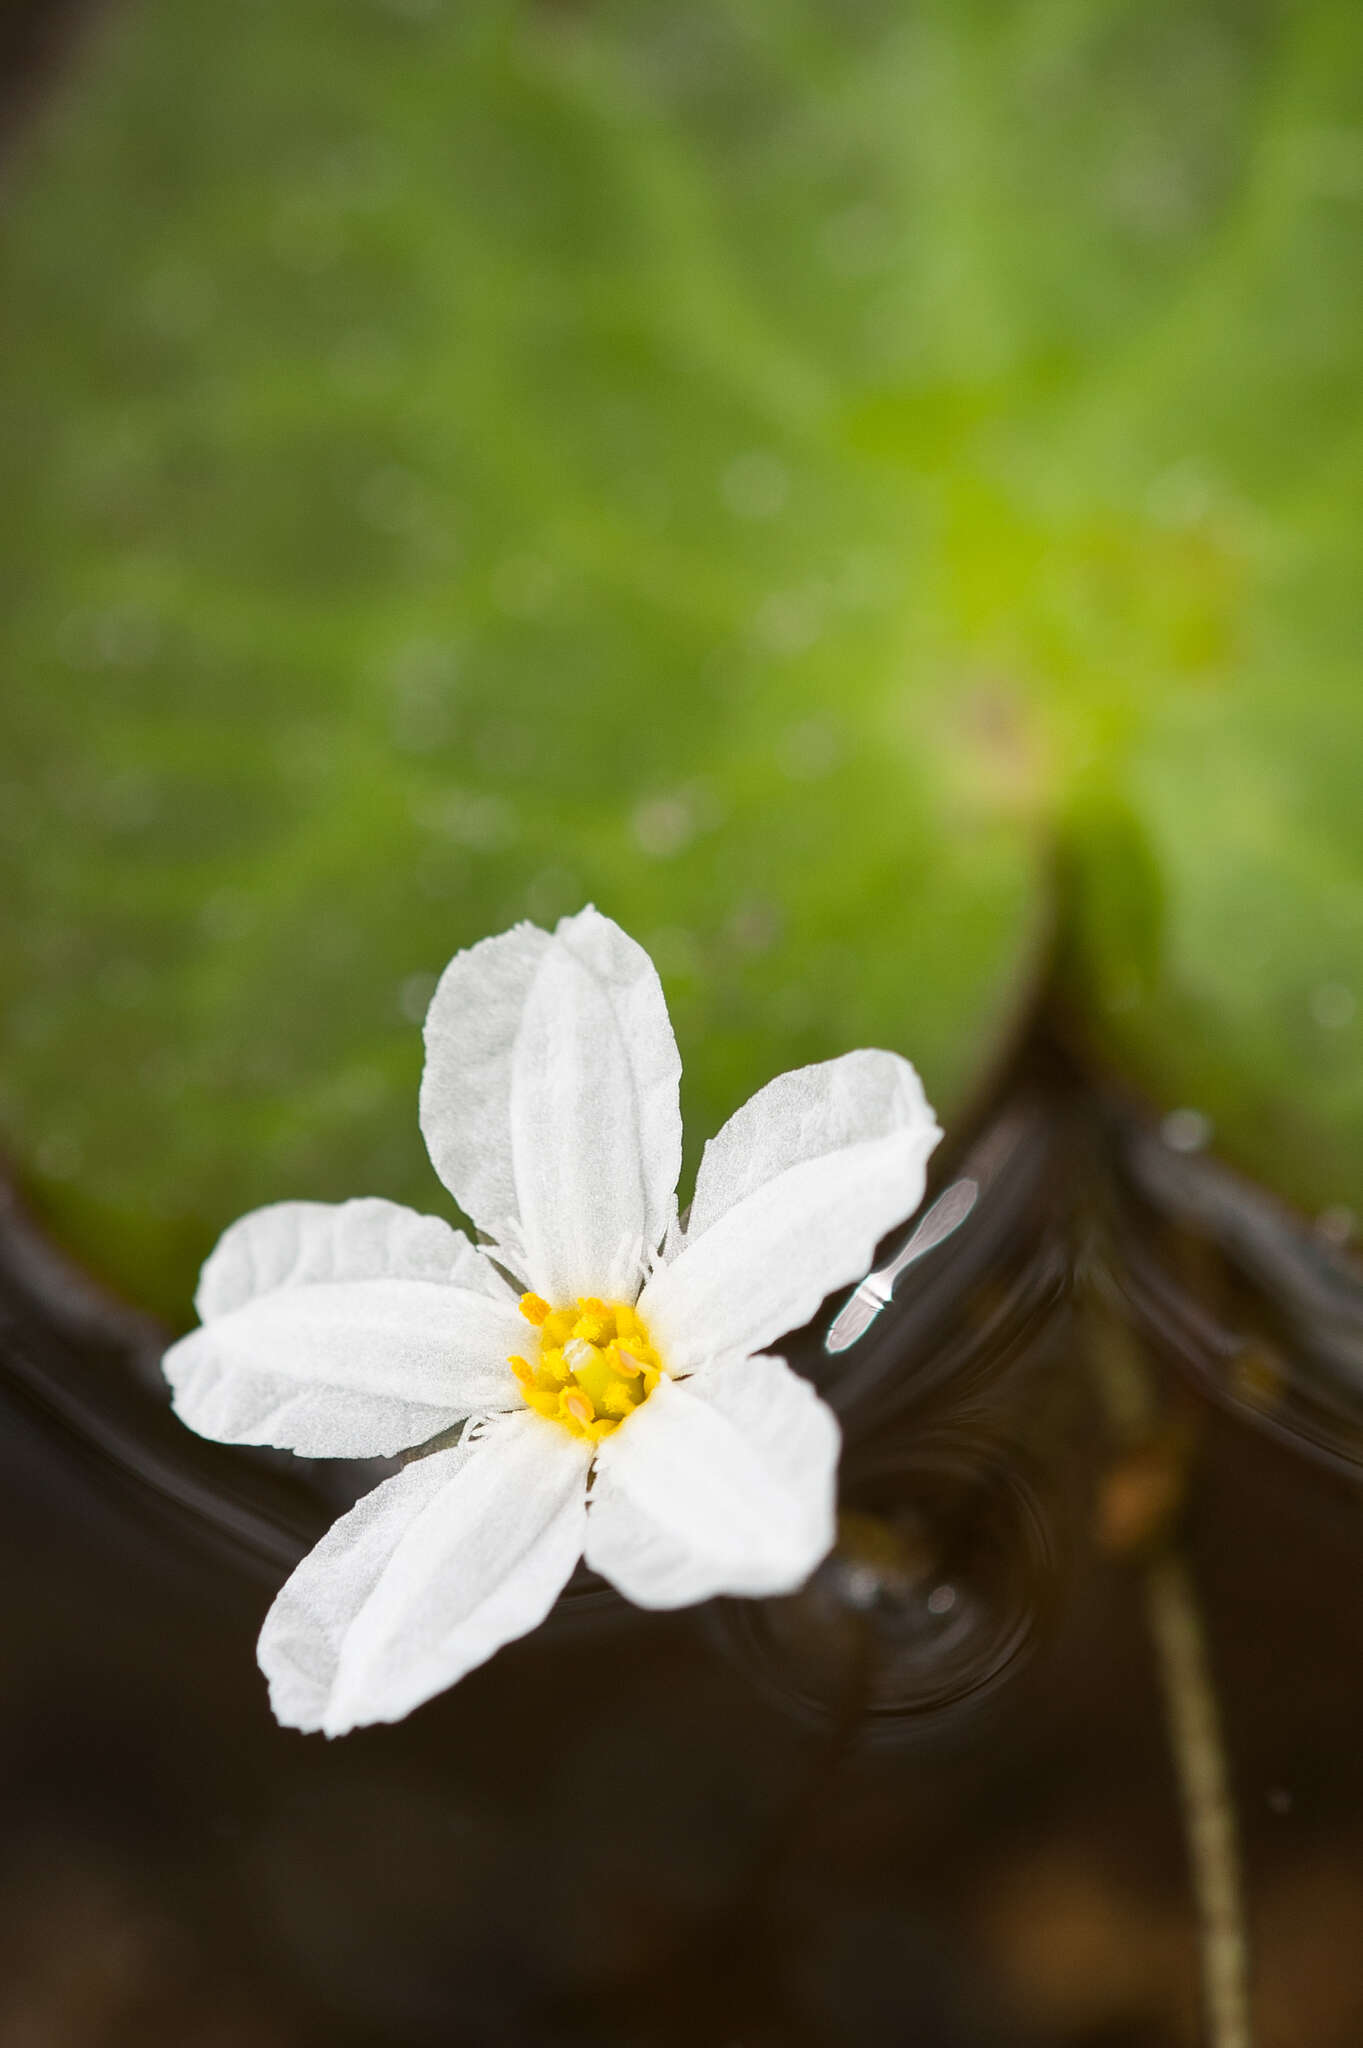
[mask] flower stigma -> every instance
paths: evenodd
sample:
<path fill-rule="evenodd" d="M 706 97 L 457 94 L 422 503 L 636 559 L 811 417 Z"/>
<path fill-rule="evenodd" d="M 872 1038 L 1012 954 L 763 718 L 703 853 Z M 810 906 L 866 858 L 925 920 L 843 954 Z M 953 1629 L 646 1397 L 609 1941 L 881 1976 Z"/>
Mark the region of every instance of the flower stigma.
<path fill-rule="evenodd" d="M 640 1318 L 630 1304 L 585 1297 L 568 1307 L 554 1308 L 537 1294 L 527 1293 L 520 1299 L 520 1312 L 538 1333 L 539 1347 L 536 1361 L 514 1354 L 509 1361 L 526 1403 L 539 1414 L 562 1424 L 573 1435 L 596 1442 L 613 1432 L 653 1391 L 662 1375 L 661 1364 Z"/>

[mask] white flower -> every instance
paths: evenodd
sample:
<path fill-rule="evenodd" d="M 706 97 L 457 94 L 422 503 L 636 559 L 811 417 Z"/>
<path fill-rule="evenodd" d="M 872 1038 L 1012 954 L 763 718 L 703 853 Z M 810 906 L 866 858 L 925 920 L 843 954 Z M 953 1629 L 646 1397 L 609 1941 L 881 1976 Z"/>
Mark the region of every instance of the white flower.
<path fill-rule="evenodd" d="M 525 924 L 454 957 L 427 1014 L 421 1129 L 440 1178 L 490 1241 L 479 1248 L 446 1223 L 379 1199 L 267 1206 L 231 1225 L 206 1263 L 195 1302 L 202 1322 L 164 1360 L 179 1417 L 204 1436 L 324 1457 L 390 1457 L 465 1426 L 458 1441 L 414 1458 L 343 1517 L 294 1572 L 267 1615 L 258 1651 L 280 1722 L 330 1734 L 401 1717 L 544 1619 L 580 1558 L 639 1606 L 668 1609 L 719 1594 L 768 1595 L 798 1587 L 833 1542 L 838 1424 L 811 1386 L 761 1348 L 811 1317 L 828 1293 L 864 1273 L 879 1237 L 920 1203 L 928 1154 L 940 1136 L 912 1066 L 893 1053 L 866 1050 L 778 1077 L 737 1112 L 705 1150 L 685 1231 L 677 1223 L 680 1064 L 659 981 L 647 954 L 590 907 L 549 933 Z"/>

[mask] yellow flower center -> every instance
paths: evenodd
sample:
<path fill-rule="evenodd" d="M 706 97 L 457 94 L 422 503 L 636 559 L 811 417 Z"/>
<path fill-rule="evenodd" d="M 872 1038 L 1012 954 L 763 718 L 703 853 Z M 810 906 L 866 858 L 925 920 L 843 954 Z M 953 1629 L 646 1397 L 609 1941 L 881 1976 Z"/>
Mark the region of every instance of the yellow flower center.
<path fill-rule="evenodd" d="M 640 1319 L 630 1304 L 580 1297 L 572 1307 L 556 1308 L 532 1292 L 521 1297 L 520 1312 L 538 1333 L 537 1357 L 512 1356 L 509 1361 L 527 1403 L 540 1414 L 563 1424 L 572 1434 L 596 1442 L 616 1429 L 651 1393 L 661 1377 L 661 1364 Z"/>

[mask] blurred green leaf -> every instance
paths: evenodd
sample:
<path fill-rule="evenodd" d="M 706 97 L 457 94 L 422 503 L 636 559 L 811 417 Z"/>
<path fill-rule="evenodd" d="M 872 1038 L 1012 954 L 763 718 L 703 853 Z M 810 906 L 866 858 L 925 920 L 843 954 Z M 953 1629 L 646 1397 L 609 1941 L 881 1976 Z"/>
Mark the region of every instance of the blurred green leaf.
<path fill-rule="evenodd" d="M 693 1142 L 780 1066 L 879 1041 L 910 1052 L 948 1120 L 988 1078 L 1030 1002 L 1061 902 L 1066 982 L 1090 1042 L 1163 1099 L 1205 1107 L 1229 1151 L 1306 1202 L 1363 1201 L 1363 1042 L 1350 998 L 1363 981 L 1359 518 L 1363 21 L 1354 6 L 750 5 L 610 6 L 148 0 L 111 16 L 10 174 L 0 468 L 4 956 L 0 1118 L 12 1149 L 65 1234 L 120 1283 L 182 1315 L 197 1258 L 239 1209 L 293 1193 L 441 1200 L 414 1127 L 420 1016 L 431 977 L 458 944 L 595 899 L 656 951 L 679 1029 Z"/>

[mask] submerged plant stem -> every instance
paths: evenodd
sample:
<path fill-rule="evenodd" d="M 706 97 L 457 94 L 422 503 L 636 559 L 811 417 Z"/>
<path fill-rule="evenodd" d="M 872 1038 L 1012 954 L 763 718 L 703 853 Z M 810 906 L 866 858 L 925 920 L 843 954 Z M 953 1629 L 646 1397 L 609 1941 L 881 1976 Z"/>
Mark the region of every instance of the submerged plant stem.
<path fill-rule="evenodd" d="M 1199 1920 L 1207 2048 L 1253 2048 L 1249 1982 L 1250 1962 L 1236 1823 L 1216 1691 L 1193 1577 L 1173 1537 L 1168 1537 L 1145 1565 L 1145 1618 L 1157 1661 L 1171 1751 L 1177 1776 L 1193 1892 Z M 1090 1350 L 1099 1392 L 1113 1434 L 1127 1451 L 1148 1440 L 1157 1423 L 1157 1405 L 1149 1368 L 1129 1330 L 1095 1302 Z"/>
<path fill-rule="evenodd" d="M 1249 1985 L 1249 1960 L 1234 1808 L 1229 1787 L 1218 1705 L 1195 1589 L 1185 1561 L 1170 1547 L 1155 1558 L 1146 1569 L 1146 1612 L 1164 1695 L 1170 1742 L 1178 1777 L 1193 1885 L 1201 1928 L 1203 1983 L 1209 2048 L 1252 2048 Z"/>

